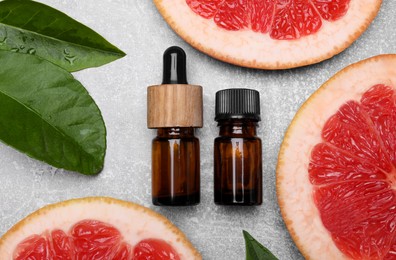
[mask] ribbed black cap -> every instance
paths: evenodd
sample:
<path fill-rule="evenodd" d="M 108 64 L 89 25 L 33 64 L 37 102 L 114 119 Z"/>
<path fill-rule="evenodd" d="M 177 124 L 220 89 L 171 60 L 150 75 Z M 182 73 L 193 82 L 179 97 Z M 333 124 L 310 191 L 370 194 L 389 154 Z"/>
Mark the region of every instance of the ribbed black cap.
<path fill-rule="evenodd" d="M 216 105 L 215 112 L 216 114 L 215 119 L 216 121 L 230 119 L 250 119 L 258 121 L 261 121 L 260 112 L 260 99 L 259 92 L 255 90 L 249 89 L 227 89 L 216 92 Z"/>

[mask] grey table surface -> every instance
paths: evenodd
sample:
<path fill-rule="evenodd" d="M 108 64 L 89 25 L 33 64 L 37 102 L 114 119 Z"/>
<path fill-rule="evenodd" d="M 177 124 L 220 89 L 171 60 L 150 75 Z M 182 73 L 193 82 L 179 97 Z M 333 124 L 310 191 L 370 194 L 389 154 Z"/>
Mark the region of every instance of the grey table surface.
<path fill-rule="evenodd" d="M 201 53 L 189 46 L 168 27 L 150 0 L 40 0 L 64 12 L 95 30 L 127 53 L 125 58 L 102 67 L 79 72 L 74 74 L 89 91 L 102 111 L 107 127 L 108 148 L 103 172 L 94 178 L 54 168 L 26 156 L 0 143 L 0 235 L 4 233 L 21 218 L 47 204 L 73 198 L 89 196 L 109 196 L 142 204 L 162 213 L 183 230 L 205 259 L 244 259 L 243 229 L 248 231 L 271 250 L 281 259 L 303 259 L 288 233 L 279 211 L 275 188 L 275 171 L 278 152 L 285 130 L 299 107 L 319 86 L 335 73 L 350 64 L 365 58 L 384 53 L 396 53 L 396 0 L 384 0 L 380 13 L 370 27 L 350 48 L 330 60 L 312 66 L 282 71 L 264 71 L 242 68 L 223 63 Z M 146 86 L 160 83 L 162 75 L 162 52 L 171 45 L 178 45 L 186 50 L 188 57 L 188 77 L 190 83 L 203 85 L 204 89 L 204 128 L 196 131 L 201 143 L 201 204 L 195 207 L 177 208 L 160 208 L 151 205 L 151 141 L 155 136 L 155 131 L 146 129 Z M 253 88 L 261 92 L 262 119 L 259 135 L 263 141 L 264 191 L 263 205 L 259 207 L 221 207 L 213 204 L 213 139 L 219 134 L 214 120 L 215 91 L 231 87 L 242 87 Z"/>

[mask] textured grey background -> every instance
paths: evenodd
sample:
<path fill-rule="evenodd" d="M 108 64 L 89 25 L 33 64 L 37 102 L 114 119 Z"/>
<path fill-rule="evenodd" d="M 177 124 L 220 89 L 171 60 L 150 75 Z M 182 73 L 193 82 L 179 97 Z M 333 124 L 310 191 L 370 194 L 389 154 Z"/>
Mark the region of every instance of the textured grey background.
<path fill-rule="evenodd" d="M 26 215 L 47 204 L 84 196 L 110 196 L 139 203 L 152 208 L 166 216 L 183 230 L 206 259 L 244 259 L 244 243 L 241 229 L 246 229 L 281 259 L 303 259 L 287 232 L 280 214 L 276 198 L 275 185 L 275 171 L 278 151 L 284 132 L 293 116 L 304 100 L 332 75 L 344 67 L 361 59 L 383 53 L 396 53 L 396 15 L 396 0 L 385 0 L 378 16 L 367 32 L 348 49 L 332 59 L 309 67 L 283 71 L 263 71 L 241 68 L 217 61 L 191 48 L 168 27 L 150 0 L 40 0 L 66 13 L 97 31 L 128 54 L 125 58 L 100 68 L 86 70 L 75 75 L 89 91 L 101 109 L 107 126 L 108 147 L 104 171 L 98 177 L 87 177 L 74 173 L 56 169 L 34 160 L 0 143 L 0 235 Z M 150 168 L 151 139 L 155 137 L 155 131 L 146 129 L 146 85 L 161 83 L 162 53 L 170 45 L 178 45 L 184 48 L 188 55 L 188 75 L 190 83 L 204 86 L 205 127 L 196 132 L 201 141 L 201 161 L 202 201 L 199 206 L 184 208 L 159 208 L 151 205 L 150 187 L 151 183 Z M 262 120 L 258 135 L 263 139 L 264 187 L 264 204 L 260 207 L 216 207 L 213 202 L 213 142 L 218 130 L 213 120 L 215 91 L 230 87 L 247 87 L 259 90 L 262 98 Z"/>

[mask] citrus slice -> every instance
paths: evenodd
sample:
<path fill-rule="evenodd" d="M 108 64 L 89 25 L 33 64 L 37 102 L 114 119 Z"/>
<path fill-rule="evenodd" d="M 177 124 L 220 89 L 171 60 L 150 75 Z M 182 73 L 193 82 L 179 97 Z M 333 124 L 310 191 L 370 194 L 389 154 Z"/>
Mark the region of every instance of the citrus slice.
<path fill-rule="evenodd" d="M 332 57 L 345 49 L 363 33 L 375 17 L 381 5 L 381 0 L 153 0 L 159 11 L 174 31 L 195 48 L 213 57 L 226 62 L 246 67 L 266 69 L 281 69 L 297 67 L 316 63 Z"/>
<path fill-rule="evenodd" d="M 144 260 L 149 259 L 162 260 L 202 259 L 200 255 L 187 239 L 183 233 L 164 217 L 147 208 L 131 203 L 110 198 L 98 197 L 71 200 L 47 206 L 39 210 L 22 220 L 7 232 L 0 240 L 0 259 L 5 260 L 9 259 L 20 260 L 33 259 L 40 260 L 54 259 L 71 260 L 77 259 L 102 260 L 112 259 L 123 260 Z"/>
<path fill-rule="evenodd" d="M 277 187 L 278 199 L 282 214 L 290 233 L 303 255 L 308 259 L 396 259 L 396 55 L 382 55 L 353 64 L 335 75 L 310 97 L 297 113 L 288 129 L 280 150 L 277 171 Z"/>

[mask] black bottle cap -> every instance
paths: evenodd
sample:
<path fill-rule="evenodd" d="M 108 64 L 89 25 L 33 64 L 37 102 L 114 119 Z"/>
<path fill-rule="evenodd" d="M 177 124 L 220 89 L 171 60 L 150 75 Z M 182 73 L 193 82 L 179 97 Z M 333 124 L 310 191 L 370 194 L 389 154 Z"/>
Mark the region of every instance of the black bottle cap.
<path fill-rule="evenodd" d="M 260 112 L 260 99 L 259 92 L 255 90 L 249 89 L 226 89 L 217 92 L 216 95 L 215 120 L 217 121 L 231 119 L 250 119 L 256 121 L 261 121 Z"/>
<path fill-rule="evenodd" d="M 162 84 L 188 84 L 187 80 L 186 71 L 186 54 L 183 49 L 177 46 L 172 46 L 167 49 L 164 53 L 163 58 L 163 79 Z"/>

